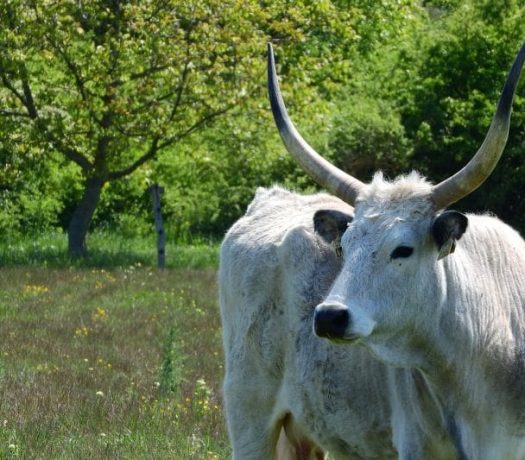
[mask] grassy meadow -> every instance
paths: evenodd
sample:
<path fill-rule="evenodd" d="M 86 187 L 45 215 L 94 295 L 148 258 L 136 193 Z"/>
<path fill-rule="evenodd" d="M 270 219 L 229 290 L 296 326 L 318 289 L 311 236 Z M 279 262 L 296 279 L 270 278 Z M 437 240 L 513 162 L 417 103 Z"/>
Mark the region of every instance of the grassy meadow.
<path fill-rule="evenodd" d="M 78 266 L 61 268 L 56 244 L 43 256 L 34 245 L 46 246 L 41 242 L 0 246 L 0 257 L 3 262 L 0 271 L 0 458 L 61 459 L 224 459 L 230 455 L 221 406 L 222 348 L 216 289 L 217 246 L 187 248 L 171 258 L 168 250 L 168 269 L 160 270 L 144 263 L 141 255 L 118 252 L 121 262 L 133 262 L 119 267 L 111 260 L 109 249 L 93 252 L 95 259 Z"/>

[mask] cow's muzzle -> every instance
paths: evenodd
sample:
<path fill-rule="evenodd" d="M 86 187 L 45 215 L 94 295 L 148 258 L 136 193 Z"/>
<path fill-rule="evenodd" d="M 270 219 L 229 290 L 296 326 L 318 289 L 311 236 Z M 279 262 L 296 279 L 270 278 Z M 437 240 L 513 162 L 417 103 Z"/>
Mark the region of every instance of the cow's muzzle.
<path fill-rule="evenodd" d="M 317 336 L 332 339 L 339 339 L 345 336 L 350 320 L 350 315 L 347 307 L 341 304 L 321 304 L 316 307 L 314 315 L 314 331 Z"/>
<path fill-rule="evenodd" d="M 318 336 L 335 341 L 353 342 L 371 335 L 375 327 L 375 321 L 363 310 L 355 305 L 351 309 L 346 305 L 336 300 L 329 298 L 315 308 L 313 326 L 314 333 Z"/>

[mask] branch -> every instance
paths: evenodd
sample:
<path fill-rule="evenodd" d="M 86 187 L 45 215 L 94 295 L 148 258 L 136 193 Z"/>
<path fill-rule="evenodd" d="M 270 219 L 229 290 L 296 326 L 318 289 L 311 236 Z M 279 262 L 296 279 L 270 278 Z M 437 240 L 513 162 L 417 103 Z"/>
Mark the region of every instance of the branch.
<path fill-rule="evenodd" d="M 7 116 L 25 117 L 30 119 L 36 124 L 37 128 L 44 137 L 53 147 L 64 155 L 69 159 L 77 164 L 83 169 L 88 171 L 92 169 L 91 163 L 82 155 L 74 149 L 62 144 L 48 129 L 44 120 L 40 117 L 36 107 L 30 86 L 26 75 L 21 80 L 22 83 L 23 95 L 19 93 L 9 81 L 2 74 L 2 83 L 20 100 L 27 111 L 27 113 L 5 110 L 1 110 L 0 114 Z"/>
<path fill-rule="evenodd" d="M 46 141 L 50 143 L 52 147 L 82 168 L 83 170 L 88 171 L 92 170 L 93 166 L 86 157 L 85 157 L 75 149 L 64 144 L 60 140 L 56 138 L 52 132 L 50 132 L 45 124 L 45 120 L 38 118 L 33 122 L 35 122 L 37 129 L 43 136 Z"/>
<path fill-rule="evenodd" d="M 145 154 L 140 157 L 133 163 L 128 167 L 121 170 L 112 172 L 107 175 L 107 181 L 115 180 L 130 174 L 143 164 L 155 157 L 159 149 L 159 138 L 157 135 L 153 140 L 149 148 Z"/>
<path fill-rule="evenodd" d="M 189 76 L 189 55 L 186 61 L 178 88 L 177 89 L 177 95 L 169 118 L 169 122 L 173 120 L 178 111 L 182 97 L 183 92 L 186 85 L 188 74 Z"/>
<path fill-rule="evenodd" d="M 26 107 L 28 111 L 29 115 L 31 119 L 38 119 L 38 114 L 32 93 L 29 83 L 27 79 L 27 72 L 24 65 L 24 76 L 21 81 L 22 81 L 22 85 Z"/>
<path fill-rule="evenodd" d="M 3 109 L 0 113 L 7 116 L 27 117 L 32 120 L 35 125 L 37 132 L 58 151 L 69 159 L 77 164 L 83 169 L 88 171 L 92 169 L 93 167 L 87 158 L 73 148 L 63 144 L 61 140 L 56 138 L 54 134 L 49 130 L 45 119 L 41 118 L 36 106 L 29 80 L 29 73 L 24 63 L 20 64 L 17 73 L 22 86 L 22 92 L 21 94 L 8 78 L 4 68 L 0 62 L 0 77 L 4 86 L 19 100 L 27 111 L 27 114 Z M 11 29 L 16 28 L 13 22 Z M 34 13 L 38 13 L 36 9 Z"/>
<path fill-rule="evenodd" d="M 28 116 L 32 119 L 36 119 L 38 116 L 27 77 L 28 74 L 26 66 L 22 63 L 18 64 L 17 74 L 19 75 L 22 86 L 23 93 L 19 92 L 7 77 L 7 75 L 3 60 L 0 63 L 0 73 L 3 85 L 17 98 L 28 111 Z M 15 31 L 17 26 L 17 20 L 11 5 L 7 5 L 7 9 L 9 26 L 8 26 L 11 31 Z"/>
<path fill-rule="evenodd" d="M 77 89 L 81 98 L 86 104 L 86 108 L 90 116 L 97 124 L 102 125 L 102 120 L 98 118 L 96 114 L 93 110 L 90 103 L 90 95 L 89 95 L 85 85 L 86 80 L 85 80 L 79 67 L 74 61 L 63 47 L 61 47 L 59 43 L 55 41 L 51 35 L 47 34 L 48 41 L 55 51 L 61 57 L 67 68 L 73 77 Z M 116 81 L 110 84 L 120 84 Z"/>
<path fill-rule="evenodd" d="M 74 78 L 77 88 L 83 100 L 85 101 L 87 100 L 87 96 L 85 91 L 84 80 L 78 68 L 64 49 L 59 46 L 55 41 L 50 38 L 48 38 L 50 44 L 63 59 L 67 67 L 72 74 Z"/>
<path fill-rule="evenodd" d="M 135 73 L 131 73 L 129 78 L 131 79 L 129 80 L 134 80 L 149 76 L 156 73 L 170 68 L 170 65 L 163 65 L 161 66 L 155 66 L 151 67 L 148 69 L 141 72 Z"/>
<path fill-rule="evenodd" d="M 143 104 L 131 110 L 130 111 L 131 114 L 139 114 L 149 107 L 150 107 L 161 102 L 172 98 L 172 97 L 175 93 L 175 91 L 170 91 L 163 95 L 159 96 L 154 99 L 147 101 Z"/>
<path fill-rule="evenodd" d="M 12 110 L 0 109 L 0 116 L 8 116 L 26 118 L 30 118 L 30 116 L 28 113 L 20 112 Z"/>
<path fill-rule="evenodd" d="M 169 68 L 169 65 L 165 65 L 161 66 L 153 66 L 141 72 L 133 73 L 129 74 L 129 80 L 132 81 L 137 80 L 141 78 L 148 77 L 156 73 L 161 72 Z M 112 84 L 116 86 L 120 86 L 124 83 L 124 79 L 118 78 L 114 80 L 113 79 Z"/>
<path fill-rule="evenodd" d="M 198 121 L 190 127 L 184 131 L 168 138 L 162 143 L 159 146 L 159 150 L 166 148 L 183 139 L 194 132 L 207 123 L 211 121 L 219 116 L 224 114 L 233 109 L 236 105 L 230 105 L 224 108 L 208 114 L 204 116 Z"/>
<path fill-rule="evenodd" d="M 6 76 L 2 67 L 0 67 L 1 76 L 2 83 L 27 109 L 26 104 L 23 94 L 19 93 L 18 91 L 6 77 Z"/>
<path fill-rule="evenodd" d="M 51 145 L 69 159 L 79 165 L 83 169 L 88 171 L 92 169 L 93 167 L 86 157 L 85 157 L 73 148 L 65 145 L 58 139 L 54 135 L 48 128 L 45 123 L 45 120 L 40 117 L 36 108 L 31 90 L 29 84 L 25 67 L 24 68 L 24 78 L 22 78 L 22 85 L 26 101 L 26 105 L 30 118 L 36 121 L 37 126 Z"/>
<path fill-rule="evenodd" d="M 89 161 L 88 159 L 74 149 L 64 146 L 59 146 L 53 141 L 50 142 L 54 145 L 56 149 L 66 156 L 69 159 L 75 163 L 79 166 L 85 171 L 90 171 L 93 169 L 93 165 Z"/>
<path fill-rule="evenodd" d="M 121 178 L 132 173 L 139 167 L 156 156 L 159 151 L 168 147 L 181 140 L 215 118 L 227 112 L 236 106 L 231 105 L 230 106 L 212 113 L 203 116 L 200 120 L 184 131 L 169 138 L 161 143 L 160 140 L 160 135 L 155 137 L 146 153 L 140 157 L 133 163 L 129 167 L 116 171 L 110 173 L 106 176 L 109 181 Z"/>
<path fill-rule="evenodd" d="M 186 85 L 190 69 L 189 63 L 191 62 L 190 55 L 190 37 L 193 29 L 193 25 L 188 28 L 185 35 L 186 45 L 186 58 L 184 64 L 183 71 L 181 75 L 179 84 L 177 88 L 177 95 L 172 110 L 169 120 L 172 121 L 177 113 L 182 97 L 183 92 Z"/>
<path fill-rule="evenodd" d="M 24 65 L 21 65 L 19 71 L 20 76 L 20 80 L 22 84 L 22 89 L 23 93 L 20 93 L 10 80 L 8 79 L 4 70 L 3 66 L 0 66 L 0 77 L 4 86 L 20 101 L 27 111 L 28 116 L 32 119 L 38 118 L 38 113 L 35 106 L 32 94 L 27 77 L 27 70 Z"/>

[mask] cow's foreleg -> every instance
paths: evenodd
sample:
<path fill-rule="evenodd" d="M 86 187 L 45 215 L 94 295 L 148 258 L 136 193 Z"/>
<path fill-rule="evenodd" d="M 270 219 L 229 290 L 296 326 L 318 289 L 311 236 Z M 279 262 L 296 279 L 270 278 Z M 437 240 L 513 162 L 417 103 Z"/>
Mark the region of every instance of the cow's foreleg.
<path fill-rule="evenodd" d="M 275 419 L 274 410 L 274 400 L 268 396 L 274 394 L 278 391 L 266 388 L 262 390 L 255 385 L 247 385 L 244 380 L 238 385 L 230 381 L 224 385 L 224 402 L 227 424 L 233 451 L 233 460 L 272 460 L 276 458 L 276 447 L 282 423 Z"/>

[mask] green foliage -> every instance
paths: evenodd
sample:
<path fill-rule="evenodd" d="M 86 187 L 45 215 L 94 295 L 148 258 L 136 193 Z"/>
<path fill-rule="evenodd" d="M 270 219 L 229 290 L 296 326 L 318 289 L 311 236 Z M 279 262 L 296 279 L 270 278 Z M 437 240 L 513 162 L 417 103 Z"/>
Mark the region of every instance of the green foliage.
<path fill-rule="evenodd" d="M 163 156 L 156 162 L 154 174 L 160 183 L 169 184 L 163 197 L 163 211 L 169 234 L 178 235 L 179 238 L 193 234 L 222 234 L 233 221 L 243 213 L 257 186 L 268 185 L 283 179 L 284 173 L 278 173 L 279 153 L 282 148 L 278 139 L 273 138 L 268 131 L 272 128 L 272 120 L 266 119 L 268 128 L 239 117 L 222 120 L 213 128 L 197 138 L 197 142 L 184 145 L 176 154 Z M 226 131 L 230 134 L 222 143 L 216 142 Z"/>
<path fill-rule="evenodd" d="M 244 118 L 260 115 L 266 100 L 264 71 L 266 40 L 277 42 L 285 59 L 280 73 L 287 78 L 292 110 L 309 106 L 319 92 L 329 99 L 340 84 L 352 73 L 352 61 L 397 34 L 417 8 L 414 0 L 384 0 L 379 3 L 338 1 L 286 3 L 273 0 L 264 2 L 231 0 L 98 2 L 3 0 L 0 33 L 0 114 L 10 127 L 2 131 L 7 144 L 16 145 L 21 157 L 29 156 L 32 149 L 40 150 L 40 162 L 48 162 L 53 150 L 81 169 L 82 175 L 68 168 L 69 190 L 51 194 L 43 219 L 59 221 L 62 227 L 81 235 L 86 232 L 102 186 L 136 171 L 164 150 L 169 150 L 171 160 L 161 159 L 159 165 L 138 173 L 143 176 L 101 191 L 99 208 L 94 216 L 93 226 L 116 228 L 132 234 L 144 234 L 148 206 L 143 179 L 152 171 L 160 171 L 157 177 L 171 176 L 175 182 L 165 184 L 168 198 L 178 200 L 167 213 L 177 216 L 173 227 L 182 234 L 191 231 L 219 231 L 239 215 L 257 183 L 253 177 L 283 179 L 282 168 L 274 168 L 275 153 L 270 153 L 270 172 L 253 162 L 247 175 L 232 181 L 223 169 L 239 171 L 240 159 L 259 158 L 270 127 L 241 121 L 239 135 L 235 131 L 237 122 L 229 122 L 214 130 L 188 145 L 182 145 L 188 135 L 208 127 L 210 122 L 228 112 Z M 210 151 L 219 151 L 227 161 L 202 150 L 201 143 Z M 219 184 L 196 180 L 203 176 L 218 178 Z M 164 174 L 163 165 L 178 172 Z M 87 179 L 97 178 L 89 190 Z M 225 199 L 224 189 L 233 186 Z M 14 203 L 7 198 L 6 210 Z M 253 134 L 253 140 L 246 137 L 245 132 Z M 251 143 L 253 153 L 245 152 Z M 195 184 L 207 184 L 200 190 Z"/>
<path fill-rule="evenodd" d="M 70 190 L 74 188 L 76 178 L 76 171 L 67 165 L 56 155 L 52 155 L 43 162 L 43 153 L 36 149 L 31 149 L 27 152 L 22 152 L 20 147 L 9 148 L 0 142 L 0 163 L 3 167 L 0 171 L 0 230 L 3 235 L 12 235 L 17 233 L 34 234 L 55 228 L 60 224 L 59 220 Z"/>
<path fill-rule="evenodd" d="M 473 155 L 482 143 L 494 112 L 498 97 L 514 57 L 525 37 L 524 8 L 516 1 L 489 2 L 482 0 L 425 2 L 429 15 L 412 22 L 401 38 L 375 50 L 347 84 L 334 111 L 333 129 L 330 142 L 337 162 L 358 177 L 367 178 L 371 171 L 381 167 L 390 177 L 410 168 L 419 170 L 433 181 L 438 182 L 458 171 Z M 523 193 L 525 185 L 523 146 L 525 142 L 525 101 L 521 82 L 516 95 L 509 141 L 498 167 L 482 187 L 455 205 L 461 209 L 479 211 L 489 210 L 521 230 L 525 230 L 525 203 Z M 345 164 L 345 152 L 349 152 L 349 161 Z"/>
<path fill-rule="evenodd" d="M 253 60 L 254 35 L 249 19 L 237 13 L 236 2 L 112 2 L 26 2 L 7 2 L 2 26 L 1 71 L 3 83 L 2 101 L 25 129 L 18 134 L 27 136 L 27 128 L 35 131 L 36 140 L 48 142 L 88 173 L 100 175 L 109 181 L 116 172 L 123 174 L 152 147 L 151 140 L 156 140 L 158 149 L 170 145 L 237 102 L 243 93 L 247 92 L 253 72 L 260 68 Z"/>
<path fill-rule="evenodd" d="M 19 141 L 28 149 L 55 150 L 82 169 L 85 185 L 69 220 L 70 250 L 74 256 L 85 252 L 85 236 L 98 201 L 101 188 L 105 183 L 127 176 L 165 149 L 173 146 L 192 133 L 229 111 L 252 91 L 254 78 L 262 67 L 257 52 L 263 39 L 260 30 L 253 27 L 251 15 L 241 15 L 237 1 L 113 2 L 63 2 L 8 0 L 1 5 L 6 12 L 0 18 L 0 105 L 5 108 L 0 113 L 15 129 L 3 132 L 10 146 Z"/>
<path fill-rule="evenodd" d="M 168 238 L 190 242 L 194 235 L 219 236 L 244 212 L 257 187 L 279 183 L 305 192 L 318 189 L 285 152 L 269 111 L 266 92 L 266 41 L 274 42 L 283 95 L 295 124 L 310 144 L 334 162 L 364 180 L 380 168 L 390 177 L 414 167 L 436 182 L 456 171 L 466 162 L 481 143 L 511 60 L 525 36 L 524 9 L 517 0 L 436 0 L 421 2 L 409 0 L 301 2 L 212 0 L 93 3 L 3 0 L 5 12 L 0 30 L 0 126 L 0 229 L 4 234 L 35 233 L 59 227 L 67 229 L 84 194 L 86 177 L 101 177 L 102 190 L 90 228 L 140 239 L 149 237 L 153 226 L 149 185 L 159 183 L 164 187 L 163 212 Z M 525 104 L 520 85 L 515 103 L 509 144 L 497 170 L 484 186 L 459 204 L 466 209 L 490 209 L 520 228 L 525 228 L 523 156 Z"/>
<path fill-rule="evenodd" d="M 479 147 L 486 133 L 505 79 L 513 60 L 525 37 L 525 25 L 522 20 L 524 9 L 516 2 L 488 2 L 480 0 L 473 0 L 448 7 L 445 14 L 435 21 L 425 39 L 419 42 L 416 55 L 419 62 L 413 81 L 413 97 L 401 110 L 408 135 L 414 142 L 414 164 L 434 180 L 439 181 L 457 171 L 469 160 Z M 460 208 L 479 211 L 490 210 L 518 228 L 525 229 L 525 208 L 522 192 L 525 188 L 523 145 L 525 141 L 525 115 L 523 84 L 519 85 L 515 100 L 509 141 L 498 167 L 483 186 L 458 204 Z"/>
<path fill-rule="evenodd" d="M 93 218 L 92 227 L 105 232 L 113 231 L 125 237 L 136 238 L 143 238 L 151 235 L 154 227 L 153 223 L 152 202 L 148 189 L 151 184 L 146 175 L 148 169 L 140 168 L 135 174 L 129 175 L 119 180 L 106 183 L 102 190 L 100 200 Z"/>
<path fill-rule="evenodd" d="M 405 134 L 404 127 L 401 122 L 401 118 L 394 105 L 385 100 L 368 99 L 367 95 L 352 95 L 337 105 L 339 109 L 333 120 L 333 127 L 330 133 L 329 145 L 334 163 L 343 169 L 364 180 L 369 180 L 374 173 L 379 170 L 387 171 L 392 177 L 406 170 L 411 151 L 411 144 Z"/>

